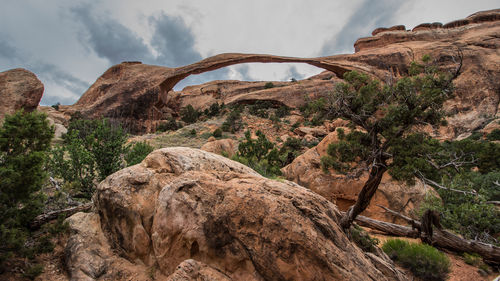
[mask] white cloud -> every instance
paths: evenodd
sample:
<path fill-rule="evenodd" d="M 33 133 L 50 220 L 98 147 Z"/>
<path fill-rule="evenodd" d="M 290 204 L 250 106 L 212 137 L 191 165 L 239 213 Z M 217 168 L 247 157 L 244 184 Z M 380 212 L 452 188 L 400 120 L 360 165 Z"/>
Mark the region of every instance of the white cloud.
<path fill-rule="evenodd" d="M 464 17 L 479 10 L 498 8 L 498 2 L 493 0 L 460 1 L 374 0 L 337 1 L 325 0 L 277 0 L 273 1 L 257 0 L 210 0 L 168 0 L 137 1 L 133 0 L 77 0 L 73 1 L 57 0 L 46 1 L 30 0 L 18 1 L 8 0 L 1 3 L 0 16 L 0 71 L 18 67 L 31 68 L 45 84 L 46 92 L 42 101 L 46 104 L 59 100 L 64 103 L 73 103 L 83 92 L 86 84 L 91 84 L 111 65 L 122 60 L 137 60 L 164 65 L 177 65 L 191 62 L 200 58 L 225 52 L 262 53 L 288 56 L 309 57 L 352 51 L 354 40 L 369 33 L 380 25 L 404 24 L 409 29 L 423 22 L 447 22 Z M 288 80 L 292 76 L 312 75 L 322 71 L 312 66 L 299 64 L 250 64 L 241 66 L 234 66 L 214 72 L 190 77 L 175 88 L 212 79 Z M 87 18 L 75 16 L 75 8 L 89 6 Z"/>

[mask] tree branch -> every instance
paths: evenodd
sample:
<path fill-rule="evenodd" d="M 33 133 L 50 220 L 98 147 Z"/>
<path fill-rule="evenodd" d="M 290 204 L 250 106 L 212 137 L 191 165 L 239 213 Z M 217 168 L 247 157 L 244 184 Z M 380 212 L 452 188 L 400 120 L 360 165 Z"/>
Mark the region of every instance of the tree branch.
<path fill-rule="evenodd" d="M 478 194 L 475 190 L 469 191 L 461 190 L 443 186 L 434 181 L 424 177 L 422 173 L 420 171 L 416 171 L 416 173 L 421 181 L 425 186 L 426 183 L 432 186 L 442 189 L 455 192 L 464 194 L 465 195 L 470 194 L 468 195 L 478 196 Z"/>

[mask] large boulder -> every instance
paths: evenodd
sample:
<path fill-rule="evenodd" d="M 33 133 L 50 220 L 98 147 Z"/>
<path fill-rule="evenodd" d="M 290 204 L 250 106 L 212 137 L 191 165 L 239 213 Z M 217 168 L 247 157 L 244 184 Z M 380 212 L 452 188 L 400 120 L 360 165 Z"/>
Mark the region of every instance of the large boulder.
<path fill-rule="evenodd" d="M 315 193 L 292 182 L 270 180 L 259 175 L 248 167 L 218 155 L 196 149 L 174 147 L 154 151 L 140 164 L 118 171 L 99 184 L 94 200 L 102 228 L 115 252 L 135 264 L 147 267 L 157 265 L 160 272 L 172 280 L 206 280 L 200 277 L 216 280 L 405 280 L 386 256 L 374 258 L 364 253 L 348 239 L 338 225 L 340 214 L 335 205 Z M 93 251 L 80 246 L 80 252 L 88 253 Z M 71 250 L 68 251 L 67 259 L 72 260 Z M 108 273 L 96 271 L 103 275 Z"/>
<path fill-rule="evenodd" d="M 44 86 L 34 73 L 22 68 L 18 68 L 16 69 L 8 70 L 0 73 L 0 120 L 3 119 L 6 114 L 12 114 L 23 108 L 25 112 L 30 112 L 36 109 L 42 97 L 44 89 Z"/>
<path fill-rule="evenodd" d="M 204 144 L 201 148 L 201 150 L 214 153 L 221 155 L 225 154 L 225 156 L 230 157 L 232 157 L 236 152 L 238 148 L 238 143 L 232 139 L 219 139 L 221 140 L 216 140 L 210 141 Z"/>
<path fill-rule="evenodd" d="M 323 171 L 320 158 L 327 155 L 327 148 L 329 144 L 338 141 L 337 132 L 335 131 L 326 136 L 318 145 L 308 150 L 303 154 L 297 157 L 293 162 L 282 169 L 283 175 L 288 179 L 308 188 L 334 203 L 343 211 L 347 210 L 350 206 L 354 204 L 368 176 L 367 172 L 358 178 L 352 178 L 336 172 L 332 169 L 328 172 Z M 371 201 L 369 207 L 361 214 L 376 219 L 391 222 L 396 222 L 397 218 L 392 215 L 385 213 L 378 205 L 384 206 L 408 215 L 424 200 L 427 192 L 432 192 L 432 188 L 427 188 L 422 184 L 418 183 L 413 186 L 409 186 L 404 183 L 396 182 L 386 173 L 383 178 L 379 187 Z"/>

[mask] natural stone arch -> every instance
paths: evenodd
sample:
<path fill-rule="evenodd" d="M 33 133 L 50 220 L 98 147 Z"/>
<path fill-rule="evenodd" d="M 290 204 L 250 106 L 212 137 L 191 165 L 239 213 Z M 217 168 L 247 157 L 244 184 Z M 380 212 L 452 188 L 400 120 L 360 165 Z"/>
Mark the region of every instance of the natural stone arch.
<path fill-rule="evenodd" d="M 331 60 L 331 57 L 309 58 L 302 58 L 278 56 L 261 54 L 252 54 L 226 53 L 213 56 L 192 64 L 183 67 L 175 68 L 160 85 L 162 92 L 168 92 L 179 82 L 192 74 L 198 74 L 237 64 L 248 63 L 305 63 L 330 71 L 334 72 L 337 76 L 342 77 L 344 73 L 353 70 L 357 70 L 364 71 L 350 65 L 345 65 Z"/>

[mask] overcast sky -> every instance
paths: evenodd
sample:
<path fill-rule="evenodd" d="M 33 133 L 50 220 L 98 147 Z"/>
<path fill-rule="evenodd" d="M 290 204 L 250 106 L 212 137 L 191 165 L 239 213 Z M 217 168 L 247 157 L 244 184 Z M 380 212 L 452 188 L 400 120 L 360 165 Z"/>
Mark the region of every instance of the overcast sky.
<path fill-rule="evenodd" d="M 194 1 L 180 0 L 70 0 L 2 0 L 0 11 L 0 71 L 21 67 L 33 71 L 45 85 L 45 92 L 41 103 L 45 105 L 74 103 L 99 76 L 112 65 L 125 61 L 140 61 L 144 63 L 174 67 L 189 64 L 212 55 L 228 52 L 257 53 L 303 57 L 314 57 L 353 52 L 353 44 L 357 38 L 368 36 L 374 28 L 403 24 L 409 29 L 423 22 L 447 22 L 465 17 L 476 11 L 499 8 L 498 0 L 459 1 L 455 0 L 353 0 L 349 1 L 321 0 L 205 0 Z M 216 79 L 260 80 L 281 81 L 293 78 L 299 79 L 319 73 L 322 69 L 300 64 L 243 64 L 189 77 L 179 84 L 175 89 Z"/>

